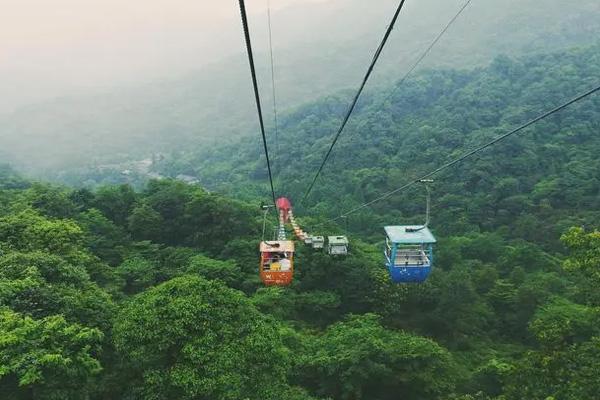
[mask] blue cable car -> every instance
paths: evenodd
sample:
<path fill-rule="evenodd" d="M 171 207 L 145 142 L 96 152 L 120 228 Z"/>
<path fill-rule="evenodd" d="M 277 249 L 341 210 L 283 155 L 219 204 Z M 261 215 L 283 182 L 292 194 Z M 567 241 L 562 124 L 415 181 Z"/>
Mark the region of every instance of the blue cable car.
<path fill-rule="evenodd" d="M 421 283 L 425 281 L 430 274 L 433 263 L 433 246 L 437 241 L 425 224 L 425 226 L 389 226 L 385 227 L 387 237 L 385 250 L 386 264 L 392 281 L 396 283 Z"/>

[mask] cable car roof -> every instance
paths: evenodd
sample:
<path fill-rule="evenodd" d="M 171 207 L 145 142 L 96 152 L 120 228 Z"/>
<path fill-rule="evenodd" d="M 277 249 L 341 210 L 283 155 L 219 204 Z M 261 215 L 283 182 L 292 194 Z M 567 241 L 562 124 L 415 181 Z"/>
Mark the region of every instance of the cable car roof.
<path fill-rule="evenodd" d="M 425 227 L 424 229 L 422 225 L 411 225 L 407 226 L 389 226 L 385 227 L 386 234 L 391 242 L 403 244 L 428 244 L 437 243 L 435 238 L 428 228 Z M 410 229 L 420 229 L 411 233 Z"/>
<path fill-rule="evenodd" d="M 277 253 L 286 252 L 294 252 L 295 249 L 293 241 L 270 241 L 266 242 L 261 242 L 260 247 L 260 252 L 273 252 Z"/>
<path fill-rule="evenodd" d="M 329 244 L 331 245 L 344 246 L 349 244 L 347 237 L 343 236 L 329 236 L 328 239 Z"/>

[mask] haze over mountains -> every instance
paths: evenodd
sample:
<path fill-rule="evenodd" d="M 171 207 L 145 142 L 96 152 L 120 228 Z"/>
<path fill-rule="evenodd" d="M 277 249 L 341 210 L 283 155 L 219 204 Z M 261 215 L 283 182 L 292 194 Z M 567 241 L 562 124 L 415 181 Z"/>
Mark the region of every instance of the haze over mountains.
<path fill-rule="evenodd" d="M 327 151 L 398 0 L 272 0 L 280 116 L 278 141 L 274 136 L 264 0 L 247 0 L 270 144 L 270 168 L 259 132 L 236 0 L 1 0 L 0 25 L 0 100 L 0 126 L 0 400 L 524 400 L 595 400 L 600 390 L 600 274 L 600 0 L 410 0 L 367 88 L 332 153 Z M 398 80 L 465 1 L 471 4 L 417 72 L 407 81 Z M 287 222 L 270 202 L 280 197 L 294 204 Z M 325 237 L 323 248 L 299 233 Z"/>
<path fill-rule="evenodd" d="M 178 28 L 171 26 L 153 27 L 172 39 L 153 48 L 160 73 L 135 76 L 135 68 L 115 79 L 102 90 L 90 83 L 91 91 L 77 89 L 78 94 L 22 106 L 0 118 L 0 157 L 34 174 L 67 168 L 145 158 L 152 153 L 183 149 L 195 144 L 256 133 L 256 118 L 236 7 L 233 3 L 231 8 L 213 20 L 222 22 L 217 30 L 207 24 L 195 26 L 190 14 L 187 25 Z M 397 3 L 393 0 L 364 1 L 360 0 L 332 0 L 320 2 L 299 2 L 277 9 L 273 14 L 277 90 L 282 114 L 303 103 L 356 86 L 370 60 Z M 518 55 L 585 45 L 595 42 L 600 35 L 600 4 L 594 0 L 583 0 L 574 5 L 554 0 L 512 0 L 504 2 L 489 0 L 475 0 L 430 55 L 422 67 L 450 67 L 462 69 L 486 64 L 498 54 Z M 375 90 L 398 80 L 464 2 L 461 1 L 424 0 L 408 2 L 368 89 Z M 266 17 L 260 9 L 250 16 L 264 105 L 270 111 L 271 96 Z M 10 72 L 0 82 L 6 88 L 1 110 L 7 111 L 18 101 L 22 83 L 10 88 Z M 205 54 L 194 54 L 203 41 L 210 44 Z M 127 48 L 116 40 L 102 46 Z M 139 54 L 132 52 L 129 56 L 134 64 Z M 89 52 L 97 50 L 91 41 Z M 65 93 L 73 92 L 65 83 Z M 91 77 L 95 67 L 89 65 Z M 191 52 L 180 60 L 176 57 Z M 106 66 L 98 65 L 101 73 Z"/>
<path fill-rule="evenodd" d="M 236 2 L 208 0 L 154 0 L 150 1 L 132 0 L 125 2 L 117 0 L 55 0 L 51 2 L 36 0 L 4 0 L 0 26 L 0 87 L 11 94 L 0 99 L 0 113 L 5 113 L 24 105 L 55 97 L 106 89 L 176 76 L 195 70 L 207 63 L 241 51 L 238 45 L 239 16 Z M 265 14 L 267 6 L 266 1 L 253 1 L 247 6 L 251 19 Z M 300 2 L 305 4 L 324 0 L 277 0 L 272 3 L 275 10 Z"/>

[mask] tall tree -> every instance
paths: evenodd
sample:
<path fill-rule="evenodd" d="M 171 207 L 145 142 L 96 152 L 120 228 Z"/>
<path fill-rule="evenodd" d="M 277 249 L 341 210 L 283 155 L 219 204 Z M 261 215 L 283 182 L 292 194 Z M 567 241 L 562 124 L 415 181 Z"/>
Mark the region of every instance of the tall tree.
<path fill-rule="evenodd" d="M 117 348 L 126 358 L 135 372 L 137 381 L 131 383 L 139 399 L 197 399 L 201 398 L 222 399 L 277 399 L 277 387 L 285 385 L 285 374 L 289 364 L 286 351 L 279 336 L 277 324 L 260 314 L 243 294 L 228 288 L 218 281 L 209 281 L 193 276 L 184 276 L 162 284 L 135 297 L 117 317 L 115 327 L 115 339 Z"/>
<path fill-rule="evenodd" d="M 363 399 L 389 400 L 396 399 L 441 399 L 451 393 L 454 387 L 453 361 L 449 353 L 433 341 L 406 333 L 385 329 L 376 315 L 369 315 L 351 317 L 328 328 L 323 335 L 316 337 L 308 344 L 306 352 L 300 360 L 296 373 L 300 382 L 314 391 L 317 395 L 328 396 L 338 400 Z"/>
<path fill-rule="evenodd" d="M 73 400 L 88 399 L 94 388 L 94 380 L 101 370 L 101 366 L 98 360 L 103 334 L 97 329 L 92 329 L 69 323 L 59 316 L 52 316 L 37 320 L 3 309 L 0 314 L 0 391 L 2 398 L 14 400 Z"/>

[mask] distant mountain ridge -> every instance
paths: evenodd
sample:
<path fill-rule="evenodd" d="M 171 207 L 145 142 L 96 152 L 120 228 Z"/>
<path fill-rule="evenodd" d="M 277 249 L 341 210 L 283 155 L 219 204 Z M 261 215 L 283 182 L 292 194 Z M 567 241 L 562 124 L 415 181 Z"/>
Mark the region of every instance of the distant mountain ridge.
<path fill-rule="evenodd" d="M 464 71 L 450 69 L 421 72 L 403 86 L 367 94 L 350 121 L 308 201 L 297 209 L 299 213 L 335 217 L 401 186 L 582 93 L 600 84 L 600 43 L 594 46 L 519 58 L 498 57 L 487 67 Z M 557 238 L 566 227 L 579 224 L 600 225 L 600 183 L 597 172 L 600 168 L 600 96 L 597 94 L 543 121 L 436 177 L 436 220 L 445 221 L 446 234 L 480 229 L 489 230 L 503 224 L 537 242 L 544 242 L 545 232 L 551 230 Z M 305 105 L 282 120 L 279 143 L 283 151 L 277 152 L 271 136 L 271 147 L 276 190 L 298 202 L 304 194 L 323 158 L 340 123 L 347 99 L 342 93 Z M 210 148 L 188 149 L 162 161 L 157 170 L 168 177 L 183 173 L 198 177 L 201 184 L 209 189 L 248 200 L 266 198 L 269 192 L 264 156 L 257 136 Z M 424 195 L 417 187 L 376 203 L 349 219 L 374 227 L 393 221 L 419 222 L 422 218 Z M 539 225 L 527 222 L 532 215 L 536 215 Z M 523 220 L 513 217 L 522 213 Z"/>
<path fill-rule="evenodd" d="M 11 115 L 0 118 L 0 144 L 6 160 L 35 174 L 93 165 L 146 158 L 152 153 L 183 149 L 202 142 L 206 146 L 223 138 L 256 133 L 256 120 L 245 55 L 239 55 L 216 63 L 190 75 L 166 81 L 87 96 L 62 99 L 23 108 Z M 277 88 L 281 113 L 339 90 L 356 86 L 388 21 L 396 1 L 383 0 L 376 5 L 357 0 L 339 0 L 302 8 L 285 9 L 274 16 Z M 501 52 L 514 55 L 589 44 L 600 36 L 600 4 L 594 0 L 584 0 L 569 8 L 557 0 L 527 1 L 512 0 L 507 2 L 474 1 L 423 65 L 427 67 L 452 67 L 465 68 L 485 64 Z M 416 4 L 409 3 L 369 86 L 370 91 L 387 86 L 402 75 L 411 63 L 463 3 L 427 0 Z M 266 118 L 270 121 L 270 80 L 267 55 L 258 51 L 257 57 Z M 253 24 L 256 47 L 264 50 L 266 25 L 255 19 Z"/>

